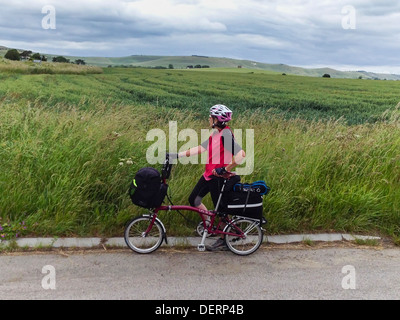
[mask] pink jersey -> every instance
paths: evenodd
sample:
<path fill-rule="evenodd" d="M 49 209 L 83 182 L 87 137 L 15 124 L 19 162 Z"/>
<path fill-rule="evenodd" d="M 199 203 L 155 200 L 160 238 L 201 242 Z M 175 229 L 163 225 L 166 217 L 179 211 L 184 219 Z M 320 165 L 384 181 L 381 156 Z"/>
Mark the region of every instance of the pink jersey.
<path fill-rule="evenodd" d="M 224 130 L 228 130 L 231 131 L 227 125 L 223 130 L 218 129 L 218 132 L 215 132 L 209 137 L 207 149 L 208 151 L 208 158 L 207 162 L 203 176 L 208 181 L 212 179 L 212 171 L 218 168 L 225 167 L 231 163 L 233 155 L 232 150 L 230 151 L 226 150 L 224 147 L 222 138 Z M 233 138 L 233 134 L 231 132 L 232 136 Z"/>

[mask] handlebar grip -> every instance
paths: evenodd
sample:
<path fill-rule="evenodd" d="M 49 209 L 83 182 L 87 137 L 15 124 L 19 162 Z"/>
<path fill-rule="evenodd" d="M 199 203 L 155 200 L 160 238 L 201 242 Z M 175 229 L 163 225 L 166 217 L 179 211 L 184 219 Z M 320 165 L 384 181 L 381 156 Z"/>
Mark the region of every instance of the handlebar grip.
<path fill-rule="evenodd" d="M 172 161 L 178 159 L 178 154 L 176 153 L 167 153 L 166 155 L 166 159 Z"/>

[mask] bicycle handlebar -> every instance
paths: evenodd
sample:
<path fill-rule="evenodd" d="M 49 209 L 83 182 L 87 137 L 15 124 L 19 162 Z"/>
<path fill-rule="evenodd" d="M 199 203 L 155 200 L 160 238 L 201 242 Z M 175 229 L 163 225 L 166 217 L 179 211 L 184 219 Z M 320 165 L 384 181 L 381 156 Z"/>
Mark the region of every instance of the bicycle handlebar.
<path fill-rule="evenodd" d="M 171 172 L 172 168 L 172 164 L 170 162 L 170 154 L 168 153 L 166 153 L 166 157 L 164 163 L 163 162 L 162 173 L 162 179 L 164 180 L 169 179 Z"/>

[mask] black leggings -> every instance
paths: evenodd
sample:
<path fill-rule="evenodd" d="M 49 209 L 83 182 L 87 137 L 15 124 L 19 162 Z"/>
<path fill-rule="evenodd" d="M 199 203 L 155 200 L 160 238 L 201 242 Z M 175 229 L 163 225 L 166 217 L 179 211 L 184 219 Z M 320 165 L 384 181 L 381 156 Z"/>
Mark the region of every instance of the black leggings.
<path fill-rule="evenodd" d="M 216 206 L 220 192 L 222 186 L 223 180 L 220 178 L 215 177 L 208 181 L 202 175 L 189 197 L 189 202 L 191 206 L 198 207 L 202 203 L 202 199 L 209 193 L 210 193 L 214 206 Z"/>
<path fill-rule="evenodd" d="M 224 180 L 223 178 L 215 177 L 208 181 L 202 175 L 189 197 L 189 202 L 191 206 L 198 207 L 202 203 L 202 199 L 209 193 L 210 193 L 214 206 L 215 207 L 217 203 Z M 228 181 L 225 187 L 224 191 L 229 191 L 235 183 L 240 182 L 240 176 L 235 176 Z"/>

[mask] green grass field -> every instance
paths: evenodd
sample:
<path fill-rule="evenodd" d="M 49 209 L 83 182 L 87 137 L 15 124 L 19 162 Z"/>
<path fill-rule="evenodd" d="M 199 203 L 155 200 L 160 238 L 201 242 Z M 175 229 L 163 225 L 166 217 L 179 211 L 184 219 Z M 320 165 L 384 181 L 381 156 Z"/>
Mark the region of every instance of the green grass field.
<path fill-rule="evenodd" d="M 111 104 L 115 103 L 132 104 L 144 104 L 190 110 L 202 116 L 207 113 L 209 106 L 218 102 L 228 105 L 238 113 L 259 110 L 270 114 L 281 115 L 287 118 L 299 118 L 309 120 L 325 120 L 342 118 L 347 124 L 359 124 L 381 120 L 386 120 L 399 101 L 400 81 L 386 81 L 331 79 L 291 76 L 261 72 L 253 72 L 244 73 L 240 68 L 238 72 L 207 71 L 130 69 L 105 68 L 103 74 L 87 75 L 88 76 L 56 74 L 35 76 L 1 73 L 0 95 L 33 101 L 39 100 L 43 105 L 52 105 L 59 103 L 73 105 L 80 104 L 80 108 L 96 108 L 91 99 L 107 101 Z"/>
<path fill-rule="evenodd" d="M 130 204 L 127 191 L 130 179 L 139 168 L 146 166 L 146 150 L 154 142 L 145 140 L 147 132 L 155 127 L 168 131 L 168 121 L 177 121 L 179 129 L 192 128 L 197 132 L 206 127 L 208 110 L 213 104 L 224 103 L 235 111 L 233 128 L 255 130 L 255 170 L 251 176 L 243 177 L 242 181 L 265 180 L 273 189 L 263 205 L 270 233 L 335 231 L 358 232 L 373 232 L 400 237 L 400 129 L 399 82 L 313 78 L 266 73 L 252 73 L 215 70 L 199 71 L 104 68 L 102 74 L 21 74 L 17 72 L 0 72 L 0 217 L 13 223 L 26 222 L 26 234 L 46 236 L 121 236 L 125 221 L 144 211 Z M 203 165 L 192 164 L 175 166 L 170 185 L 174 203 L 187 204 L 188 195 L 202 173 Z M 162 216 L 170 235 L 192 235 L 194 227 L 187 223 L 178 214 L 170 212 Z M 205 202 L 210 207 L 210 198 Z"/>

